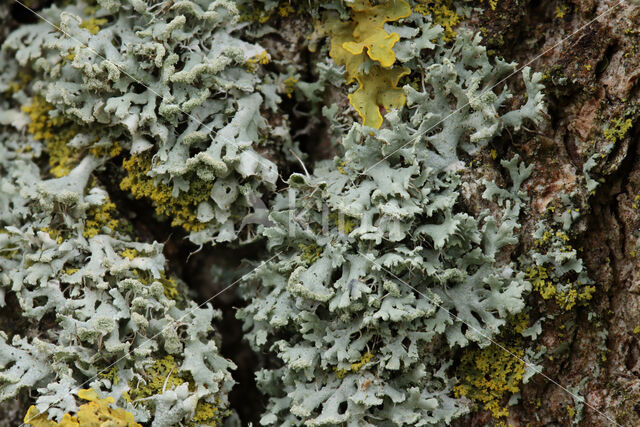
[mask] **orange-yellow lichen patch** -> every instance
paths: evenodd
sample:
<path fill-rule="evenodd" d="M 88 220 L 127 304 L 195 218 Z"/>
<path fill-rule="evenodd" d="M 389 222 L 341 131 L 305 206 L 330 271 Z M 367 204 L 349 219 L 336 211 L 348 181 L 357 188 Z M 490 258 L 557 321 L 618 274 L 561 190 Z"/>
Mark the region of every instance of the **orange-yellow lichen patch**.
<path fill-rule="evenodd" d="M 99 398 L 97 393 L 91 389 L 78 390 L 78 397 L 89 402 L 80 406 L 76 415 L 64 414 L 63 418 L 59 423 L 48 419 L 46 412 L 41 414 L 35 406 L 31 406 L 24 418 L 24 422 L 35 427 L 69 427 L 92 426 L 109 426 L 132 427 L 141 427 L 141 425 L 135 422 L 133 414 L 122 409 L 108 407 L 115 401 L 113 397 L 108 397 L 103 399 Z"/>
<path fill-rule="evenodd" d="M 399 108 L 405 104 L 406 98 L 402 90 L 397 87 L 398 82 L 401 77 L 409 73 L 408 68 L 396 68 L 387 70 L 375 65 L 368 74 L 358 76 L 357 80 L 360 86 L 354 93 L 349 95 L 350 102 L 364 120 L 364 125 L 376 128 L 380 127 L 383 120 L 380 110 L 381 107 L 388 111 L 394 108 Z"/>
<path fill-rule="evenodd" d="M 395 69 L 391 68 L 395 62 L 395 54 L 392 48 L 399 39 L 399 35 L 395 33 L 387 33 L 384 29 L 384 24 L 409 16 L 411 12 L 411 6 L 404 0 L 389 0 L 384 3 L 373 6 L 366 0 L 359 0 L 350 5 L 352 13 L 350 21 L 341 21 L 332 15 L 326 15 L 324 21 L 320 26 L 320 31 L 330 35 L 331 41 L 330 56 L 337 64 L 346 66 L 346 83 L 358 82 L 359 88 L 349 98 L 351 103 L 362 118 L 365 125 L 379 129 L 382 123 L 380 108 L 388 109 L 401 107 L 405 102 L 405 97 L 397 86 L 398 80 L 409 71 L 405 68 Z M 361 69 L 367 60 L 376 61 L 367 73 Z"/>
<path fill-rule="evenodd" d="M 353 55 L 361 54 L 366 47 L 368 56 L 372 59 L 377 61 L 384 67 L 391 67 L 395 61 L 395 55 L 392 48 L 399 39 L 399 35 L 395 33 L 388 34 L 384 29 L 384 23 L 398 20 L 407 17 L 411 14 L 411 7 L 405 0 L 391 1 L 372 7 L 368 0 L 360 0 L 350 6 L 353 12 L 353 20 L 355 24 L 352 34 L 354 40 L 343 42 L 343 48 Z"/>

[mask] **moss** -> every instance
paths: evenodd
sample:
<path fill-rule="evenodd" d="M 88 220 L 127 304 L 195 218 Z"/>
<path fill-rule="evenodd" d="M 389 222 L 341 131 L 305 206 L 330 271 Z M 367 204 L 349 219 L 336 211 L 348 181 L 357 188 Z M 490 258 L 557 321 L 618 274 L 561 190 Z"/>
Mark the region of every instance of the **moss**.
<path fill-rule="evenodd" d="M 520 391 L 520 385 L 525 373 L 525 365 L 521 360 L 524 356 L 524 339 L 518 335 L 508 336 L 504 335 L 486 348 L 467 348 L 463 354 L 457 371 L 458 383 L 454 388 L 454 393 L 456 397 L 464 396 L 479 403 L 497 419 L 508 416 L 508 409 L 502 405 L 505 398 Z M 528 326 L 529 318 L 525 313 L 510 319 L 510 329 L 519 334 Z"/>
<path fill-rule="evenodd" d="M 415 12 L 431 17 L 434 23 L 444 27 L 444 32 L 442 38 L 445 42 L 452 40 L 456 37 L 456 31 L 453 29 L 460 23 L 461 18 L 453 9 L 453 0 L 417 0 L 417 4 L 414 9 Z"/>
<path fill-rule="evenodd" d="M 44 140 L 49 157 L 50 173 L 56 177 L 67 175 L 78 161 L 78 152 L 67 144 L 78 134 L 78 127 L 70 120 L 61 116 L 55 116 L 51 114 L 55 108 L 41 96 L 35 96 L 31 105 L 23 106 L 23 111 L 29 115 L 31 121 L 28 127 L 28 131 L 32 134 L 35 140 Z"/>
<path fill-rule="evenodd" d="M 28 410 L 24 418 L 24 423 L 38 427 L 57 427 L 106 426 L 131 427 L 141 427 L 141 425 L 135 422 L 133 414 L 122 409 L 109 407 L 114 401 L 114 397 L 108 397 L 103 399 L 99 398 L 96 392 L 91 389 L 78 390 L 77 396 L 89 402 L 79 406 L 76 416 L 65 413 L 60 423 L 48 419 L 47 413 L 40 413 L 35 406 L 31 406 Z"/>
<path fill-rule="evenodd" d="M 135 198 L 149 198 L 153 203 L 157 214 L 171 218 L 171 226 L 180 226 L 189 232 L 203 230 L 208 224 L 197 220 L 197 209 L 199 204 L 210 199 L 211 190 L 214 182 L 205 181 L 195 176 L 189 176 L 190 189 L 176 197 L 172 197 L 172 189 L 169 185 L 155 182 L 153 178 L 147 176 L 151 166 L 151 158 L 145 154 L 132 156 L 123 162 L 123 166 L 128 175 L 122 180 L 120 185 L 121 189 L 129 191 Z"/>

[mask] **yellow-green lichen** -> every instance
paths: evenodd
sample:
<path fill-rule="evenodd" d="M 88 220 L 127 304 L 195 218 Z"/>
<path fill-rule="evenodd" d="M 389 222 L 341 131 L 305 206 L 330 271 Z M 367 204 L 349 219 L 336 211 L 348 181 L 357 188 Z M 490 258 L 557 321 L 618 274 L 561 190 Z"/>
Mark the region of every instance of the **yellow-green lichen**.
<path fill-rule="evenodd" d="M 131 381 L 129 391 L 124 393 L 123 397 L 126 401 L 133 402 L 161 393 L 166 390 L 171 390 L 184 383 L 185 379 L 181 375 L 177 367 L 173 356 L 169 355 L 161 359 L 155 361 L 153 365 L 146 369 L 144 381 L 135 379 Z"/>
<path fill-rule="evenodd" d="M 456 37 L 456 33 L 454 29 L 460 22 L 461 18 L 453 9 L 453 0 L 417 0 L 417 4 L 414 9 L 415 12 L 431 17 L 434 23 L 443 27 L 444 31 L 442 38 L 445 42 L 452 40 Z"/>
<path fill-rule="evenodd" d="M 298 81 L 298 79 L 294 77 L 290 76 L 291 77 L 286 78 L 283 82 L 285 88 L 284 92 L 288 98 L 291 98 L 294 92 L 296 84 Z"/>
<path fill-rule="evenodd" d="M 190 232 L 203 230 L 207 226 L 207 222 L 200 222 L 197 218 L 197 209 L 199 204 L 210 199 L 211 190 L 213 186 L 212 182 L 202 180 L 194 176 L 189 180 L 190 186 L 188 191 L 182 193 L 177 197 L 172 197 L 172 187 L 162 183 L 156 183 L 154 179 L 147 175 L 151 166 L 151 157 L 144 155 L 135 155 L 123 161 L 123 166 L 128 175 L 122 180 L 120 185 L 121 189 L 129 191 L 135 198 L 149 198 L 153 203 L 157 214 L 170 217 L 172 226 L 179 226 Z"/>
<path fill-rule="evenodd" d="M 555 14 L 556 18 L 561 19 L 563 19 L 568 12 L 569 10 L 569 6 L 563 3 L 563 4 L 558 5 L 555 10 Z"/>
<path fill-rule="evenodd" d="M 589 285 L 584 285 L 578 281 L 574 283 L 568 280 L 562 288 L 558 279 L 553 279 L 549 273 L 553 270 L 553 266 L 535 266 L 527 269 L 527 278 L 532 284 L 534 291 L 538 292 L 544 300 L 555 299 L 556 303 L 563 309 L 567 311 L 571 310 L 578 303 L 585 303 L 591 300 L 595 291 L 595 286 Z"/>
<path fill-rule="evenodd" d="M 78 391 L 77 397 L 89 401 L 79 407 L 76 415 L 64 414 L 60 423 L 48 419 L 47 412 L 41 414 L 35 406 L 31 406 L 28 410 L 24 418 L 24 423 L 36 427 L 105 427 L 109 426 L 118 427 L 141 427 L 141 425 L 135 422 L 134 415 L 129 412 L 122 409 L 108 407 L 115 401 L 113 397 L 99 398 L 97 393 L 92 389 L 83 389 Z"/>
<path fill-rule="evenodd" d="M 396 86 L 402 76 L 408 74 L 409 70 L 405 68 L 391 68 L 395 62 L 395 55 L 392 48 L 399 39 L 399 35 L 395 33 L 388 34 L 384 29 L 384 23 L 396 21 L 411 14 L 411 6 L 404 0 L 392 0 L 373 6 L 366 0 L 358 0 L 348 5 L 351 9 L 351 20 L 343 21 L 332 15 L 327 15 L 319 29 L 331 37 L 330 57 L 338 64 L 345 66 L 347 83 L 358 82 L 359 88 L 349 96 L 349 100 L 361 117 L 366 126 L 379 128 L 383 121 L 380 108 L 387 110 L 401 107 L 406 101 L 403 91 Z M 375 61 L 368 72 L 361 71 L 361 66 L 368 60 Z"/>
<path fill-rule="evenodd" d="M 252 72 L 256 72 L 258 69 L 258 65 L 267 65 L 270 61 L 270 56 L 266 51 L 262 51 L 261 53 L 252 57 L 247 60 L 246 65 L 247 71 Z"/>
<path fill-rule="evenodd" d="M 458 383 L 454 388 L 454 393 L 456 397 L 464 396 L 479 403 L 497 419 L 508 416 L 508 410 L 504 405 L 505 398 L 520 391 L 520 385 L 525 373 L 525 365 L 522 361 L 524 354 L 524 339 L 517 335 L 511 338 L 503 338 L 484 348 L 473 348 L 465 350 L 457 370 Z M 519 334 L 528 326 L 529 318 L 525 313 L 517 316 L 510 321 L 513 331 Z"/>
<path fill-rule="evenodd" d="M 114 218 L 113 216 L 116 212 L 116 205 L 109 201 L 99 206 L 96 206 L 89 209 L 87 213 L 87 218 L 85 222 L 83 234 L 84 238 L 90 238 L 102 232 L 102 228 L 107 228 L 113 231 L 118 227 L 119 223 L 118 219 Z"/>
<path fill-rule="evenodd" d="M 164 271 L 161 272 L 159 278 L 155 277 L 148 271 L 141 272 L 135 268 L 133 271 L 137 280 L 146 285 L 149 285 L 154 282 L 160 282 L 163 287 L 163 294 L 169 299 L 179 302 L 183 301 L 183 298 L 178 287 L 178 283 L 174 277 L 167 277 Z M 138 256 L 146 256 L 133 249 L 126 249 L 120 253 L 120 255 L 131 260 Z"/>
<path fill-rule="evenodd" d="M 180 371 L 173 357 L 169 355 L 161 359 L 155 361 L 154 364 L 145 370 L 144 381 L 134 380 L 130 382 L 130 391 L 123 393 L 123 398 L 127 401 L 135 404 L 138 401 L 144 405 L 148 402 L 145 398 L 162 393 L 167 390 L 174 389 L 183 384 L 187 383 L 190 390 L 195 390 L 195 386 L 189 374 Z M 186 425 L 204 425 L 215 426 L 227 413 L 212 404 L 201 399 L 197 404 L 195 412 L 191 420 L 193 422 Z"/>
<path fill-rule="evenodd" d="M 344 378 L 348 373 L 352 372 L 356 372 L 360 370 L 364 365 L 368 363 L 372 360 L 374 356 L 372 352 L 367 352 L 361 357 L 360 361 L 351 364 L 349 368 L 338 369 L 337 367 L 334 367 L 334 372 L 335 370 L 337 378 Z"/>
<path fill-rule="evenodd" d="M 339 214 L 335 212 L 329 214 L 329 219 L 337 226 L 338 230 L 346 234 L 350 233 L 355 229 L 356 225 L 355 219 L 348 217 L 344 216 L 341 218 Z"/>
<path fill-rule="evenodd" d="M 108 20 L 103 18 L 97 18 L 93 17 L 89 19 L 81 22 L 80 27 L 88 30 L 92 35 L 96 35 L 100 30 L 101 26 L 108 22 Z"/>
<path fill-rule="evenodd" d="M 110 381 L 112 385 L 116 385 L 120 382 L 120 378 L 118 374 L 118 369 L 115 365 L 111 369 L 105 372 L 99 372 L 98 375 L 99 378 L 106 379 Z"/>
<path fill-rule="evenodd" d="M 633 121 L 630 117 L 625 120 L 621 118 L 615 118 L 610 121 L 609 126 L 603 131 L 605 139 L 613 143 L 615 143 L 620 140 L 624 138 L 627 133 L 633 125 Z"/>
<path fill-rule="evenodd" d="M 63 227 L 60 228 L 56 227 L 43 227 L 39 230 L 46 233 L 54 240 L 59 244 L 71 237 L 71 231 Z"/>
<path fill-rule="evenodd" d="M 28 131 L 32 134 L 35 140 L 44 140 L 49 158 L 49 163 L 51 167 L 50 173 L 56 177 L 67 175 L 78 161 L 76 150 L 69 146 L 68 144 L 78 132 L 78 128 L 73 122 L 66 118 L 59 115 L 51 115 L 55 108 L 40 96 L 35 96 L 31 104 L 22 107 L 23 111 L 28 114 L 31 120 L 28 127 Z"/>
<path fill-rule="evenodd" d="M 300 256 L 303 262 L 309 265 L 313 264 L 317 259 L 319 259 L 322 254 L 322 248 L 315 244 L 301 244 L 297 245 L 301 252 Z"/>

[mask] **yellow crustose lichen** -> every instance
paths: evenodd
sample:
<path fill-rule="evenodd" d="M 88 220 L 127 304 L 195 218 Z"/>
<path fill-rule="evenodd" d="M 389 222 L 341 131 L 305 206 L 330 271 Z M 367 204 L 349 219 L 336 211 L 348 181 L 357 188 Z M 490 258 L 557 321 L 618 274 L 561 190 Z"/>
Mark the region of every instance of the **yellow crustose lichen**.
<path fill-rule="evenodd" d="M 351 364 L 349 368 L 339 369 L 336 367 L 334 367 L 334 372 L 335 370 L 337 378 L 344 378 L 348 373 L 352 372 L 356 372 L 361 369 L 364 365 L 368 363 L 372 360 L 374 356 L 372 352 L 366 352 L 361 358 L 358 362 Z"/>
<path fill-rule="evenodd" d="M 130 391 L 123 393 L 123 398 L 127 401 L 134 403 L 139 400 L 144 404 L 145 398 L 162 393 L 166 390 L 174 389 L 182 384 L 187 383 L 190 389 L 195 389 L 195 387 L 187 374 L 180 372 L 173 357 L 169 355 L 161 359 L 156 360 L 154 364 L 145 370 L 145 382 L 134 380 L 130 383 Z M 197 405 L 192 421 L 200 425 L 216 426 L 225 414 L 221 413 L 217 407 L 210 403 L 200 400 Z"/>
<path fill-rule="evenodd" d="M 435 24 L 442 26 L 444 28 L 443 41 L 448 42 L 456 37 L 455 27 L 460 23 L 461 19 L 452 8 L 453 8 L 453 0 L 417 0 L 417 4 L 414 9 L 415 12 L 425 15 L 430 16 Z"/>
<path fill-rule="evenodd" d="M 610 124 L 604 131 L 604 137 L 608 140 L 613 143 L 623 139 L 627 133 L 633 126 L 633 121 L 630 117 L 625 120 L 621 118 L 615 118 L 611 120 Z"/>
<path fill-rule="evenodd" d="M 103 226 L 113 231 L 118 227 L 119 221 L 111 216 L 116 214 L 116 205 L 109 200 L 101 205 L 90 208 L 87 214 L 87 218 L 85 222 L 83 234 L 84 238 L 90 238 L 102 232 Z"/>
<path fill-rule="evenodd" d="M 108 397 L 103 399 L 99 398 L 97 393 L 92 389 L 84 389 L 78 391 L 77 396 L 89 402 L 80 406 L 75 416 L 65 413 L 60 423 L 48 419 L 47 413 L 40 413 L 35 406 L 31 406 L 24 418 L 24 423 L 37 427 L 82 427 L 93 426 L 97 427 L 101 426 L 126 427 L 143 427 L 135 422 L 133 414 L 118 408 L 110 408 L 109 405 L 115 401 L 113 397 Z"/>
<path fill-rule="evenodd" d="M 525 372 L 525 364 L 521 361 L 524 356 L 524 345 L 523 338 L 517 336 L 509 340 L 505 340 L 498 345 L 494 343 L 484 348 L 467 349 L 463 355 L 457 371 L 458 383 L 454 388 L 454 393 L 456 397 L 464 396 L 479 403 L 497 419 L 508 416 L 508 409 L 503 406 L 503 400 L 508 396 L 520 391 L 519 387 Z M 511 320 L 513 331 L 519 334 L 527 327 L 530 318 L 525 314 L 520 314 Z"/>
<path fill-rule="evenodd" d="M 49 158 L 49 163 L 51 167 L 50 173 L 56 177 L 66 176 L 77 162 L 77 153 L 68 144 L 78 132 L 77 126 L 73 122 L 66 118 L 61 116 L 52 116 L 51 113 L 54 109 L 42 96 L 35 96 L 31 105 L 21 107 L 29 116 L 31 120 L 27 130 L 32 134 L 35 140 L 44 140 Z"/>
<path fill-rule="evenodd" d="M 156 183 L 154 179 L 147 175 L 151 166 L 151 158 L 143 154 L 132 156 L 124 161 L 123 166 L 128 174 L 122 181 L 120 185 L 121 189 L 129 191 L 135 198 L 148 198 L 153 202 L 157 215 L 164 215 L 171 218 L 171 226 L 179 226 L 190 232 L 203 230 L 208 224 L 197 220 L 197 208 L 200 203 L 209 200 L 213 183 L 193 177 L 189 180 L 190 184 L 189 190 L 174 198 L 172 194 L 172 187 L 166 184 Z"/>

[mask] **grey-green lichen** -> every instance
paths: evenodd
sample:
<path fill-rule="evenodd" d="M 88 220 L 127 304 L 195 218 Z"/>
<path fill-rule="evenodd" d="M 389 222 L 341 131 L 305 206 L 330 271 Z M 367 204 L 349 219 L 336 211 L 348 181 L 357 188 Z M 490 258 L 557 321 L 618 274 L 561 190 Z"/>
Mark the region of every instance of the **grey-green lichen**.
<path fill-rule="evenodd" d="M 527 319 L 526 297 L 552 299 L 566 311 L 590 299 L 594 289 L 566 230 L 578 216 L 572 207 L 556 220 L 545 216 L 531 236 L 537 244 L 528 253 L 513 254 L 522 237 L 521 217 L 531 201 L 523 185 L 534 170 L 517 154 L 494 161 L 505 173 L 506 182 L 493 182 L 469 165 L 504 133 L 540 123 L 544 109 L 542 75 L 523 68 L 524 91 L 514 95 L 506 85 L 492 86 L 516 71 L 516 64 L 488 56 L 481 37 L 463 24 L 470 7 L 463 1 L 386 1 L 171 0 L 61 1 L 39 12 L 49 21 L 17 26 L 3 42 L 0 58 L 0 304 L 11 294 L 37 334 L 0 334 L 0 401 L 28 389 L 37 411 L 54 420 L 79 410 L 73 393 L 89 387 L 141 421 L 156 426 L 218 424 L 226 414 L 234 364 L 220 356 L 212 321 L 219 313 L 208 306 L 198 307 L 183 283 L 168 270 L 161 243 L 139 241 L 100 173 L 110 167 L 120 172 L 116 190 L 150 201 L 158 218 L 186 230 L 189 239 L 198 245 L 241 244 L 260 239 L 266 243 L 264 262 L 243 279 L 240 292 L 248 304 L 236 313 L 245 326 L 245 337 L 262 359 L 256 382 L 269 400 L 260 423 L 267 425 L 443 425 L 482 404 L 498 418 L 506 415 L 506 402 L 537 369 L 537 357 L 528 344 L 539 336 L 541 320 L 506 333 L 514 319 Z M 324 123 L 334 158 L 313 162 L 299 149 L 285 105 L 304 106 L 309 124 Z M 278 23 L 289 20 L 307 23 L 312 70 L 268 47 Z M 604 137 L 613 142 L 628 131 L 627 121 L 605 129 Z M 507 335 L 515 361 L 497 350 Z"/>

